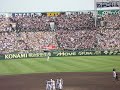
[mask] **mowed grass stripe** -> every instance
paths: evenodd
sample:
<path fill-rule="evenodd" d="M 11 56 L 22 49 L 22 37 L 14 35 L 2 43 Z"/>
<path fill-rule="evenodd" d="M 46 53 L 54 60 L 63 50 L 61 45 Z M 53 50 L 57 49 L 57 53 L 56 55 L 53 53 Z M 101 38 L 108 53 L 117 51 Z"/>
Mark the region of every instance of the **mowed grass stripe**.
<path fill-rule="evenodd" d="M 7 66 L 6 68 L 6 64 L 3 64 L 6 62 L 1 61 L 0 64 L 0 74 L 7 74 L 9 71 Z"/>
<path fill-rule="evenodd" d="M 112 60 L 109 59 L 105 57 L 106 58 L 99 58 L 95 57 L 97 58 L 90 57 L 92 58 L 85 57 L 87 58 L 86 61 L 89 61 L 89 59 L 91 63 L 92 62 L 99 64 L 98 63 L 101 65 L 102 64 L 106 65 L 111 64 L 115 63 L 116 65 L 116 61 Z M 117 62 L 119 62 L 118 60 Z M 116 58 L 115 57 L 115 59 L 116 59 Z M 92 59 L 94 60 L 91 60 Z M 106 63 L 107 63 L 108 64 L 106 64 Z"/>
<path fill-rule="evenodd" d="M 6 61 L 1 61 L 0 66 L 0 73 L 4 75 L 5 74 L 15 73 L 12 71 L 14 70 L 10 71 L 12 70 L 8 67 L 10 67 L 7 63 Z"/>
<path fill-rule="evenodd" d="M 65 64 L 65 63 L 70 65 L 75 66 L 72 68 L 73 71 L 86 71 L 87 69 L 90 70 L 90 67 L 93 70 L 93 69 L 96 69 L 94 63 L 91 63 L 91 61 L 88 60 L 87 62 L 86 61 L 87 59 L 86 58 L 76 58 L 76 59 L 73 57 L 72 58 L 68 57 L 65 58 L 65 60 L 59 60 L 59 61 L 61 61 L 61 63 L 64 63 Z M 60 58 L 57 59 L 58 62 L 58 59 L 60 59 Z M 72 58 L 75 60 L 72 60 Z M 101 64 L 98 64 L 101 65 Z M 82 59 L 80 60 L 80 59 Z M 68 59 L 69 59 L 69 60 Z M 71 59 L 71 60 L 70 60 Z M 96 63 L 96 62 L 95 63 Z M 77 69 L 76 69 L 77 68 Z M 71 69 L 70 70 L 71 70 Z"/>
<path fill-rule="evenodd" d="M 56 69 L 55 72 L 60 72 L 69 71 L 67 70 L 73 68 L 73 66 L 67 65 L 63 63 L 61 63 L 62 61 L 61 59 L 61 62 L 57 62 L 59 61 L 55 59 L 49 61 L 50 64 L 44 63 L 45 65 L 49 65 L 48 66 L 53 68 Z M 53 72 L 53 71 L 52 70 L 52 72 Z"/>
<path fill-rule="evenodd" d="M 37 58 L 25 59 L 9 60 L 5 61 L 4 59 L 4 61 L 0 61 L 0 75 L 9 74 L 20 74 L 33 73 L 54 72 L 111 72 L 112 70 L 112 68 L 116 68 L 119 72 L 120 70 L 120 59 L 119 61 L 120 56 L 85 56 L 79 57 L 80 56 L 76 57 L 53 57 L 51 58 L 50 56 L 50 61 L 46 61 L 46 58 Z"/>
<path fill-rule="evenodd" d="M 80 63 L 83 63 L 85 67 L 86 63 L 87 63 L 87 66 L 80 70 L 80 71 L 84 72 L 88 71 L 86 72 L 91 72 L 89 71 L 93 72 L 98 68 L 103 67 L 104 66 L 103 62 L 102 64 L 100 60 L 99 62 L 97 59 L 97 61 L 93 59 L 92 60 L 86 57 L 82 57 L 84 58 L 81 58 Z"/>
<path fill-rule="evenodd" d="M 74 61 L 72 60 L 73 64 L 75 62 L 81 65 L 80 66 L 83 66 L 83 68 L 87 69 L 88 68 L 90 69 L 90 68 L 93 68 L 96 67 L 96 64 L 98 64 L 98 65 L 103 65 L 103 63 L 101 61 L 96 61 L 96 60 L 89 60 L 89 58 L 82 57 L 82 58 L 76 58 L 76 60 Z M 74 58 L 73 59 L 74 59 Z M 71 60 L 70 60 L 71 61 Z M 76 61 L 77 61 L 77 62 Z M 79 61 L 79 62 L 78 62 Z M 83 70 L 84 70 L 84 69 Z"/>
<path fill-rule="evenodd" d="M 48 66 L 49 64 L 50 63 L 44 60 L 44 58 L 41 58 L 41 59 L 27 60 L 23 62 L 23 64 L 28 66 L 28 68 L 31 68 L 35 73 L 38 72 L 48 72 L 50 70 L 57 70 L 54 68 L 52 68 Z M 46 64 L 45 66 L 44 61 Z"/>
<path fill-rule="evenodd" d="M 15 73 L 16 74 L 27 73 L 25 72 L 30 71 L 32 74 L 33 71 L 25 65 L 21 64 L 21 61 L 17 60 L 17 61 L 12 60 L 14 61 L 3 61 L 3 65 L 4 65 L 6 69 L 7 67 L 7 73 L 6 71 L 2 72 L 2 73 L 6 72 L 6 74 L 10 74 Z"/>
<path fill-rule="evenodd" d="M 73 68 L 69 68 L 69 71 L 72 71 L 70 70 L 75 71 L 79 71 L 84 69 L 89 65 L 87 63 L 81 62 L 82 61 L 78 58 L 73 59 L 71 58 L 66 57 L 66 60 L 59 60 L 60 62 L 65 64 L 68 65 L 73 66 Z"/>
<path fill-rule="evenodd" d="M 9 74 L 10 73 L 19 73 L 20 71 L 19 67 L 18 69 L 19 64 L 19 62 L 18 64 L 15 60 L 15 62 L 11 61 L 6 61 L 2 64 L 5 65 L 7 67 L 8 71 L 7 73 Z M 20 65 L 21 69 L 23 66 L 21 67 Z"/>
<path fill-rule="evenodd" d="M 87 63 L 84 62 L 77 58 L 72 59 L 72 58 L 69 58 L 67 57 L 67 58 L 65 58 L 65 60 L 61 60 L 61 63 L 67 64 L 71 66 L 73 66 L 72 71 L 81 71 L 81 70 L 84 70 L 85 68 L 89 66 L 89 68 L 93 67 L 93 66 Z M 71 68 L 68 69 L 71 70 Z M 71 59 L 71 60 L 70 59 Z M 60 61 L 60 60 L 59 61 Z"/>
<path fill-rule="evenodd" d="M 97 56 L 99 57 L 94 57 L 95 60 L 94 59 L 95 62 L 98 61 L 96 62 L 101 61 L 100 63 L 104 63 L 104 65 L 99 65 L 99 63 L 97 63 L 96 70 L 94 71 L 107 71 L 108 72 L 112 70 L 112 68 L 115 68 L 113 67 L 117 68 L 118 71 L 120 69 L 115 66 L 119 66 L 120 62 L 119 60 L 118 62 L 118 58 L 120 57 L 116 56 Z M 90 57 L 90 59 L 93 58 L 93 57 Z M 117 63 L 116 61 L 117 58 Z M 88 57 L 87 56 L 87 58 L 88 58 Z M 101 66 L 102 66 L 102 67 L 101 68 Z"/>
<path fill-rule="evenodd" d="M 111 60 L 108 60 L 107 57 L 102 58 L 98 56 L 99 57 L 86 57 L 85 56 L 86 60 L 85 62 L 90 64 L 93 64 L 94 68 L 93 67 L 91 71 L 96 71 L 94 72 L 99 71 L 111 71 L 113 69 L 110 69 L 114 67 L 112 66 L 116 63 L 113 61 L 115 63 L 111 63 Z M 87 71 L 90 71 L 89 67 Z M 86 61 L 87 61 L 88 62 L 86 62 Z M 109 67 L 109 68 L 108 69 L 108 67 Z"/>
<path fill-rule="evenodd" d="M 110 72 L 111 68 L 113 68 L 115 65 L 113 64 L 116 63 L 113 61 L 112 62 L 114 62 L 114 63 L 111 63 L 111 60 L 108 60 L 106 58 L 103 58 L 102 59 L 97 57 L 95 58 L 95 57 L 81 57 L 81 58 L 77 58 L 77 59 L 82 59 L 80 60 L 80 63 L 82 63 L 85 62 L 85 65 L 87 63 L 89 64 L 88 68 L 83 69 L 85 71 L 87 70 L 87 71 L 97 71 L 98 70 L 98 71 L 101 70 L 102 71 L 102 70 L 105 71 L 105 68 L 108 68 L 110 66 L 112 67 L 109 69 Z M 90 70 L 90 67 L 91 67 L 92 70 Z M 74 57 L 72 57 L 71 60 L 73 58 L 74 59 Z M 90 66 L 91 64 L 93 67 Z M 118 65 L 120 64 L 119 62 Z M 98 70 L 98 68 L 100 69 Z M 74 60 L 77 61 L 77 60 Z M 106 60 L 106 63 L 105 63 Z M 118 58 L 117 58 L 118 59 Z M 67 61 L 67 60 L 66 61 Z M 109 61 L 110 61 L 110 62 Z M 106 64 L 107 63 L 107 64 Z M 82 70 L 82 69 L 81 70 Z"/>

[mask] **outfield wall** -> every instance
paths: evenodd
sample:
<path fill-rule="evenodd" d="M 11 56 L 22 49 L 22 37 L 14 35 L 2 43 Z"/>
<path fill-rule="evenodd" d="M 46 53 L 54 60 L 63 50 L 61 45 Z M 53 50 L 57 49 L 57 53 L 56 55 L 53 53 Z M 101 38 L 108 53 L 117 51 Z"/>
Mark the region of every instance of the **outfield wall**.
<path fill-rule="evenodd" d="M 38 58 L 47 57 L 49 55 L 51 57 L 58 57 L 73 56 L 100 56 L 109 55 L 107 56 L 112 55 L 120 55 L 120 51 L 57 51 L 55 52 L 49 52 L 35 53 L 30 53 L 24 54 L 26 53 L 20 54 L 8 54 L 2 55 L 0 56 L 0 60 L 16 59 L 29 58 Z"/>

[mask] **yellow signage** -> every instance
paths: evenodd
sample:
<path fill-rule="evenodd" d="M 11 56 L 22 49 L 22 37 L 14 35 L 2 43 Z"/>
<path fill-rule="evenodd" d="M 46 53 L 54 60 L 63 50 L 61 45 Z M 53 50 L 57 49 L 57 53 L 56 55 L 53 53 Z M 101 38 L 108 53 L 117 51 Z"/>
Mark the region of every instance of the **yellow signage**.
<path fill-rule="evenodd" d="M 48 11 L 47 16 L 57 16 L 61 14 L 58 12 L 49 12 Z"/>

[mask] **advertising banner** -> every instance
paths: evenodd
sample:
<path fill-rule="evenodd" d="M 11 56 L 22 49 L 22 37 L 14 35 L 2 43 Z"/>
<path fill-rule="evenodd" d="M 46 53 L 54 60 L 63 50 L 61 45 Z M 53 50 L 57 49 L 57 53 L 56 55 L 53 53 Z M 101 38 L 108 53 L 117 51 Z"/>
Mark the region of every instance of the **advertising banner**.
<path fill-rule="evenodd" d="M 113 15 L 118 14 L 120 14 L 120 10 L 99 10 L 98 13 L 98 15 L 103 16 L 109 14 Z"/>
<path fill-rule="evenodd" d="M 101 8 L 112 7 L 119 7 L 120 3 L 119 5 L 120 1 L 120 0 L 96 0 L 96 4 L 97 8 Z"/>
<path fill-rule="evenodd" d="M 8 54 L 2 55 L 0 56 L 0 60 L 16 59 L 29 58 L 41 58 L 49 56 L 52 57 L 58 57 L 73 56 L 100 56 L 109 55 L 107 56 L 112 55 L 120 55 L 120 52 L 118 51 L 58 51 L 54 52 L 49 52 L 35 53 L 21 54 Z"/>

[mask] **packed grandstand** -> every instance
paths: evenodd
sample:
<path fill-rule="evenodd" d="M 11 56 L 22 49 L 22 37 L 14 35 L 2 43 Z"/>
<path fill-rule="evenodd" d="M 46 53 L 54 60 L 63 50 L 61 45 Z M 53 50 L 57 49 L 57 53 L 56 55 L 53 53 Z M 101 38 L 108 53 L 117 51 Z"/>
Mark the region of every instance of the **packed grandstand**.
<path fill-rule="evenodd" d="M 5 15 L 1 14 L 0 17 L 0 54 L 13 53 L 13 52 L 26 53 L 34 51 L 35 52 L 41 52 L 44 50 L 52 49 L 69 50 L 120 50 L 120 15 L 119 13 L 99 15 L 97 17 L 97 23 L 95 27 L 95 17 L 93 12 L 71 12 L 67 13 L 67 12 L 62 13 L 64 12 L 53 15 L 47 15 L 46 13 L 40 14 L 35 14 L 31 15 L 31 14 L 24 15 L 20 14 L 21 15 L 16 14 L 12 15 Z"/>

